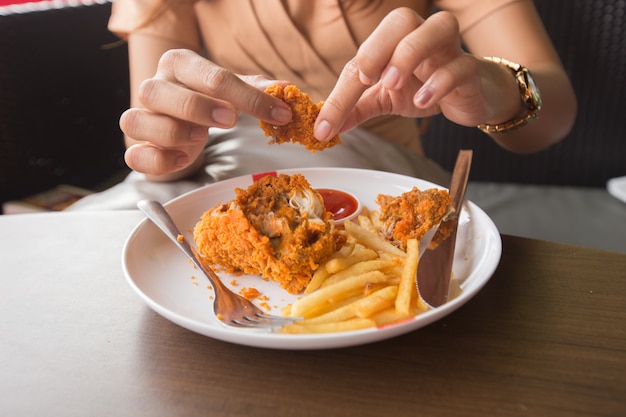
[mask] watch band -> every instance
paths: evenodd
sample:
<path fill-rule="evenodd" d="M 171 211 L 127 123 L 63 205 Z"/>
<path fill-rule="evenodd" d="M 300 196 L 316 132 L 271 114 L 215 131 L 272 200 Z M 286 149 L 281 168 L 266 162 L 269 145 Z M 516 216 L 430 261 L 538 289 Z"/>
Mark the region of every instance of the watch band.
<path fill-rule="evenodd" d="M 533 119 L 537 118 L 542 105 L 540 93 L 534 82 L 529 70 L 521 65 L 503 58 L 495 57 L 483 57 L 485 59 L 507 67 L 512 73 L 518 85 L 521 97 L 524 107 L 524 111 L 518 116 L 506 122 L 497 124 L 483 124 L 476 126 L 481 130 L 487 133 L 503 133 L 523 126 Z"/>

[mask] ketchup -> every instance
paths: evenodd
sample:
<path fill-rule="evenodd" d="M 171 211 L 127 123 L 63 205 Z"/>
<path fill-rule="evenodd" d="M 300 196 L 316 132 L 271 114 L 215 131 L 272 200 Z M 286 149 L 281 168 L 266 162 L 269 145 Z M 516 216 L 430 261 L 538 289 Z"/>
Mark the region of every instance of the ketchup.
<path fill-rule="evenodd" d="M 351 195 L 343 191 L 331 189 L 316 189 L 323 199 L 326 210 L 332 213 L 334 221 L 344 219 L 355 213 L 359 206 L 358 201 Z"/>

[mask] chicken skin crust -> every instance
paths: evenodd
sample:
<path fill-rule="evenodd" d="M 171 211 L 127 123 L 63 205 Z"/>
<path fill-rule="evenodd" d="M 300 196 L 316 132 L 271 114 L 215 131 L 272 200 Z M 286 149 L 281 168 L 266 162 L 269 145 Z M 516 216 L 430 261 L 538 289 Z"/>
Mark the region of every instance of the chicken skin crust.
<path fill-rule="evenodd" d="M 300 91 L 295 85 L 289 85 L 284 87 L 277 85 L 273 85 L 266 88 L 265 92 L 280 99 L 288 104 L 292 112 L 292 120 L 285 125 L 279 126 L 260 121 L 260 125 L 266 136 L 271 137 L 270 144 L 280 144 L 288 142 L 301 144 L 314 153 L 334 146 L 341 143 L 339 136 L 337 135 L 327 142 L 318 141 L 314 136 L 314 124 L 323 103 L 314 104 L 309 95 Z"/>
<path fill-rule="evenodd" d="M 421 191 L 416 186 L 412 190 L 397 197 L 379 194 L 376 201 L 380 207 L 380 219 L 383 225 L 381 233 L 390 242 L 404 250 L 408 239 L 413 238 L 420 240 L 431 228 L 439 224 L 450 212 L 451 198 L 447 190 L 442 190 L 434 188 Z M 439 242 L 447 238 L 450 232 L 445 236 L 439 233 L 436 240 L 432 240 L 430 247 L 436 246 Z"/>
<path fill-rule="evenodd" d="M 194 229 L 194 239 L 202 261 L 212 266 L 218 266 L 227 272 L 260 275 L 264 278 L 277 282 L 290 293 L 297 294 L 306 287 L 319 264 L 335 252 L 335 234 L 333 222 L 329 221 L 331 213 L 326 211 L 318 193 L 312 189 L 304 177 L 298 174 L 290 176 L 282 174 L 277 177 L 267 175 L 246 189 L 236 189 L 236 198 L 228 203 L 217 205 L 204 213 Z"/>

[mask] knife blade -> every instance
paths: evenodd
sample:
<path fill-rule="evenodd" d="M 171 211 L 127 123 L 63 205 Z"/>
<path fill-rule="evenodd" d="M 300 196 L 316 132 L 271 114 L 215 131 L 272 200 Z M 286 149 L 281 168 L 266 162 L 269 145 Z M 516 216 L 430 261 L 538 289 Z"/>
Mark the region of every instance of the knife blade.
<path fill-rule="evenodd" d="M 456 242 L 457 229 L 470 170 L 473 152 L 469 150 L 461 150 L 458 155 L 452 175 L 449 191 L 452 199 L 451 204 L 454 210 L 453 214 L 441 223 L 439 228 L 451 228 L 450 236 L 442 242 L 434 249 L 426 250 L 420 258 L 416 278 L 416 283 L 419 294 L 426 303 L 432 307 L 439 307 L 448 300 Z"/>

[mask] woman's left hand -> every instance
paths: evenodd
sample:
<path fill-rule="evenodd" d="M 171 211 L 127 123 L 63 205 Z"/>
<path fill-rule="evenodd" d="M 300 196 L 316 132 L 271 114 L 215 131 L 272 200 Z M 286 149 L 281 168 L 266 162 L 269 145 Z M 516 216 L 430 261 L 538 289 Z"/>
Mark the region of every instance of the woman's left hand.
<path fill-rule="evenodd" d="M 316 122 L 315 136 L 320 140 L 327 140 L 336 134 L 350 129 L 369 119 L 381 115 L 390 114 L 420 118 L 442 113 L 450 120 L 464 126 L 474 126 L 494 118 L 496 110 L 489 107 L 490 86 L 498 83 L 484 80 L 493 76 L 513 82 L 512 77 L 491 64 L 462 51 L 458 20 L 449 12 L 439 12 L 425 20 L 410 8 L 399 8 L 389 13 L 375 30 L 361 45 L 356 55 L 344 68 L 335 87 L 327 99 Z"/>

